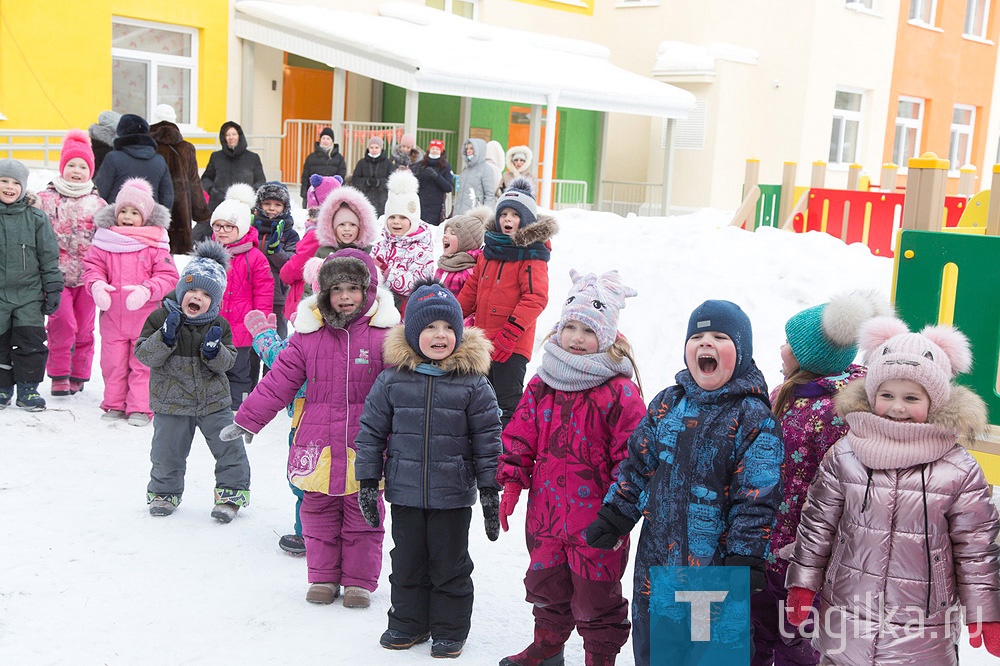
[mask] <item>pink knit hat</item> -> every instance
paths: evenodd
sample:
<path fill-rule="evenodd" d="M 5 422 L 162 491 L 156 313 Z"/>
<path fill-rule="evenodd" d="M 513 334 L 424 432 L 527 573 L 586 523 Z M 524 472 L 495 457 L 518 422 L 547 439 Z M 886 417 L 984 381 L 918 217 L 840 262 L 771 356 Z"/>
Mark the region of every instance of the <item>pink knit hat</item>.
<path fill-rule="evenodd" d="M 71 129 L 67 133 L 64 139 L 60 155 L 59 168 L 59 172 L 61 176 L 67 162 L 75 158 L 79 158 L 84 160 L 89 168 L 91 177 L 94 177 L 94 154 L 91 145 L 91 141 L 87 132 L 77 129 Z"/>
<path fill-rule="evenodd" d="M 865 353 L 865 361 L 868 367 L 866 379 L 866 392 L 870 404 L 874 405 L 878 389 L 885 381 L 893 379 L 907 379 L 920 384 L 928 394 L 932 410 L 948 401 L 951 391 L 951 381 L 955 375 L 969 371 L 972 366 L 972 357 L 967 337 L 953 327 L 941 325 L 924 327 L 919 333 L 910 332 L 905 323 L 898 319 L 890 317 L 876 317 L 865 323 L 860 330 L 859 345 Z"/>
<path fill-rule="evenodd" d="M 339 175 L 331 176 L 322 176 L 318 174 L 312 174 L 309 179 L 310 185 L 307 192 L 307 207 L 320 207 L 327 197 L 332 192 L 343 184 L 343 180 Z"/>
<path fill-rule="evenodd" d="M 144 225 L 148 219 L 156 203 L 152 195 L 152 186 L 142 178 L 136 177 L 127 179 L 122 185 L 115 199 L 114 209 L 116 218 L 124 206 L 132 206 L 140 212 Z"/>

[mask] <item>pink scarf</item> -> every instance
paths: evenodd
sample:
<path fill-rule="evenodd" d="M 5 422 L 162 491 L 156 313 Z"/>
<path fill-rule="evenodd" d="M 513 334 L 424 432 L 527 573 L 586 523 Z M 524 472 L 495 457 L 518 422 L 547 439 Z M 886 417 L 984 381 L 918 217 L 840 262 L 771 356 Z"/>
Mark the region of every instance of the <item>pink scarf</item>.
<path fill-rule="evenodd" d="M 168 231 L 162 227 L 152 226 L 135 227 L 119 226 L 108 228 L 99 227 L 96 231 L 92 243 L 95 246 L 103 250 L 114 253 L 128 253 L 137 252 L 147 247 L 159 248 L 170 251 Z"/>

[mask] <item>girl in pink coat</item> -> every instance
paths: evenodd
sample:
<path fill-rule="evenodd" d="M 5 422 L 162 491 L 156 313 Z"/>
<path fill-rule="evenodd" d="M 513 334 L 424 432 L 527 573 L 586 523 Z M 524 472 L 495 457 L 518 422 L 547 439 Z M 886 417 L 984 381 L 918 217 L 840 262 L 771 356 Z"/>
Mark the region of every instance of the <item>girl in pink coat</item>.
<path fill-rule="evenodd" d="M 638 386 L 631 381 L 634 371 L 629 344 L 617 332 L 618 315 L 627 298 L 637 293 L 623 284 L 617 272 L 583 275 L 571 270 L 573 284 L 556 331 L 545 344 L 541 366 L 529 383 L 502 437 L 504 448 L 497 477 L 503 488 L 499 519 L 505 532 L 521 490 L 529 489 L 525 530 L 530 562 L 525 578 L 526 596 L 535 617 L 534 640 L 524 651 L 501 660 L 501 666 L 533 666 L 562 663 L 563 646 L 575 627 L 583 639 L 587 666 L 609 666 L 629 637 L 628 602 L 622 595 L 621 579 L 625 570 L 629 550 L 627 537 L 613 550 L 600 550 L 585 543 L 586 528 L 597 516 L 602 500 L 617 476 L 617 465 L 626 457 L 628 438 L 647 411 Z"/>
<path fill-rule="evenodd" d="M 252 348 L 253 335 L 249 332 L 244 322 L 246 315 L 255 309 L 266 314 L 272 312 L 274 281 L 267 258 L 258 248 L 258 232 L 251 225 L 256 194 L 251 186 L 240 183 L 227 189 L 226 198 L 213 212 L 211 220 L 213 239 L 223 245 L 231 257 L 227 273 L 227 286 L 223 295 L 220 313 L 230 324 L 237 353 L 236 362 L 228 372 L 233 410 L 237 410 L 246 396 L 252 391 L 257 382 L 251 361 L 255 353 Z"/>
<path fill-rule="evenodd" d="M 83 284 L 84 267 L 83 259 L 90 247 L 95 230 L 93 218 L 96 212 L 108 204 L 101 198 L 91 179 L 94 171 L 94 155 L 87 132 L 74 129 L 67 132 L 60 156 L 59 173 L 38 196 L 38 206 L 49 218 L 55 231 L 59 246 L 59 265 L 65 285 L 59 307 L 48 317 L 46 329 L 48 350 L 47 373 L 52 378 L 51 392 L 53 396 L 67 396 L 83 390 L 84 383 L 90 379 L 94 352 L 95 303 L 91 293 Z"/>
<path fill-rule="evenodd" d="M 405 303 L 416 282 L 431 278 L 434 273 L 434 256 L 431 233 L 427 224 L 420 219 L 421 213 L 417 180 L 410 171 L 397 171 L 388 178 L 388 195 L 383 218 L 384 228 L 380 240 L 375 244 L 372 253 L 386 285 L 392 292 L 400 312 L 405 316 Z"/>
<path fill-rule="evenodd" d="M 176 286 L 179 275 L 169 250 L 170 210 L 154 202 L 151 185 L 141 178 L 131 178 L 124 182 L 114 203 L 98 211 L 94 218 L 96 230 L 91 247 L 84 258 L 84 283 L 100 311 L 101 351 L 101 366 L 105 389 L 101 407 L 105 412 L 101 419 L 112 421 L 127 418 L 130 425 L 141 426 L 150 424 L 152 414 L 149 404 L 149 368 L 134 357 L 133 350 L 148 315 L 159 306 L 159 301 Z"/>

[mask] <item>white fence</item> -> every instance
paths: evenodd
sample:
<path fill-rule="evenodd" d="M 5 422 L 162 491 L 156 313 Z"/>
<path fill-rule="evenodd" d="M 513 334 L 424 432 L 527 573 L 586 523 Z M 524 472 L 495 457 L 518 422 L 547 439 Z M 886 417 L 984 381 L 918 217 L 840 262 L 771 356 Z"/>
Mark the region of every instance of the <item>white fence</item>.
<path fill-rule="evenodd" d="M 602 181 L 600 199 L 596 204 L 597 210 L 615 213 L 624 217 L 631 213 L 640 216 L 659 216 L 668 214 L 663 208 L 662 196 L 663 184 L 659 183 L 627 181 Z"/>

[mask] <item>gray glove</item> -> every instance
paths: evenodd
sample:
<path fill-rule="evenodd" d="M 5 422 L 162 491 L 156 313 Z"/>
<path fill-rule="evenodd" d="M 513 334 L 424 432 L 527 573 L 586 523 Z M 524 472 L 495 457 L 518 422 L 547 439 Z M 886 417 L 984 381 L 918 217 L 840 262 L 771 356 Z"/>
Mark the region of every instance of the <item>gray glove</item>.
<path fill-rule="evenodd" d="M 360 487 L 358 498 L 359 507 L 366 522 L 370 527 L 375 528 L 379 527 L 380 523 L 380 517 L 378 509 L 378 481 L 373 479 L 364 479 L 359 481 Z"/>
<path fill-rule="evenodd" d="M 254 434 L 237 424 L 234 423 L 220 430 L 220 438 L 225 441 L 230 441 L 235 440 L 242 436 L 244 439 L 245 444 L 250 444 L 254 436 Z"/>

